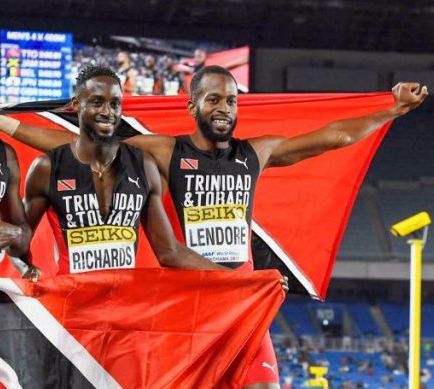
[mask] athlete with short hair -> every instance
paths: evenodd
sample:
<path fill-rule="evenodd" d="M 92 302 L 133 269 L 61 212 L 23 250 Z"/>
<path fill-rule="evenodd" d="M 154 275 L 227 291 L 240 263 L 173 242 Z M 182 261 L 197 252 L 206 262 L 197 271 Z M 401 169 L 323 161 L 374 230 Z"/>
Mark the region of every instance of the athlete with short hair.
<path fill-rule="evenodd" d="M 136 254 L 139 223 L 142 224 L 159 261 L 162 266 L 195 269 L 225 269 L 220 266 L 203 258 L 177 241 L 162 206 L 160 177 L 155 162 L 148 154 L 128 145 L 119 143 L 115 135 L 121 116 L 122 89 L 119 78 L 111 69 L 100 66 L 93 66 L 84 69 L 78 76 L 76 96 L 72 100 L 72 105 L 79 118 L 80 134 L 72 143 L 60 146 L 35 160 L 29 171 L 26 183 L 25 206 L 30 226 L 35 229 L 44 213 L 48 211 L 48 215 L 59 249 L 59 273 L 78 273 L 95 270 L 134 268 Z"/>
<path fill-rule="evenodd" d="M 361 117 L 336 121 L 312 132 L 291 138 L 279 136 L 266 136 L 244 140 L 239 140 L 232 137 L 237 121 L 237 84 L 232 74 L 225 69 L 217 66 L 208 66 L 198 71 L 192 79 L 190 98 L 187 108 L 196 121 L 196 131 L 190 136 L 175 137 L 156 135 L 139 135 L 128 139 L 124 142 L 150 153 L 155 160 L 162 179 L 163 189 L 169 191 L 178 217 L 170 222 L 174 225 L 181 226 L 182 235 L 177 237 L 189 247 L 216 263 L 239 270 L 252 271 L 253 267 L 250 249 L 250 227 L 252 212 L 252 201 L 256 180 L 264 168 L 287 166 L 334 149 L 348 146 L 366 137 L 387 122 L 417 108 L 427 96 L 427 88 L 416 83 L 400 83 L 392 89 L 395 103 L 388 109 Z M 269 335 L 267 335 L 255 359 L 250 367 L 243 387 L 250 389 L 272 389 L 280 387 L 276 359 Z M 43 150 L 76 140 L 75 134 L 63 131 L 53 131 L 21 123 L 15 132 L 10 130 L 5 118 L 0 128 L 26 144 Z"/>

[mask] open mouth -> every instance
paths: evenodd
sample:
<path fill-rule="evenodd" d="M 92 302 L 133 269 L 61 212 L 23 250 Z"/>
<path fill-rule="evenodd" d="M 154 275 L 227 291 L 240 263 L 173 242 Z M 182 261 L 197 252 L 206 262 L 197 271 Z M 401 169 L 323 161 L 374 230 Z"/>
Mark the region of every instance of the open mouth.
<path fill-rule="evenodd" d="M 111 121 L 96 121 L 96 124 L 100 127 L 106 128 L 110 128 L 110 127 L 114 126 L 115 123 Z"/>
<path fill-rule="evenodd" d="M 230 126 L 232 122 L 230 119 L 222 118 L 214 118 L 210 121 L 212 121 L 213 127 L 214 127 L 219 130 L 219 129 L 223 130 L 227 130 Z"/>

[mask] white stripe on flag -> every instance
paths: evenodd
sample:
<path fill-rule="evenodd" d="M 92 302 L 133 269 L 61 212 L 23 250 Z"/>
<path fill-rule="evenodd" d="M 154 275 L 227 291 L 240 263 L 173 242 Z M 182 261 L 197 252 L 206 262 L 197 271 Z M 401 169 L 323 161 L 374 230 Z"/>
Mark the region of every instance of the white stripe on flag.
<path fill-rule="evenodd" d="M 1 357 L 0 360 L 0 384 L 3 384 L 6 388 L 7 389 L 22 389 L 22 387 L 19 382 L 18 377 L 16 373 L 11 366 L 6 363 Z"/>
<path fill-rule="evenodd" d="M 147 135 L 152 135 L 154 134 L 150 131 L 140 123 L 137 119 L 133 117 L 127 116 L 122 115 L 122 119 L 127 123 L 134 129 L 142 134 Z"/>
<path fill-rule="evenodd" d="M 10 279 L 6 278 L 0 278 L 0 290 L 5 292 L 23 313 L 35 326 L 64 356 L 71 361 L 87 380 L 98 389 L 122 389 L 119 384 L 92 356 L 52 315 L 37 299 L 25 296 L 18 286 Z"/>
<path fill-rule="evenodd" d="M 313 299 L 320 299 L 319 296 L 312 283 L 307 277 L 299 268 L 292 258 L 286 254 L 284 250 L 280 246 L 266 231 L 253 220 L 252 221 L 252 229 L 269 247 L 282 261 L 307 291 Z"/>
<path fill-rule="evenodd" d="M 54 113 L 45 111 L 46 112 L 34 112 L 38 115 L 44 117 L 49 120 L 55 123 L 76 134 L 79 134 L 79 127 L 76 126 L 66 120 L 55 114 Z"/>

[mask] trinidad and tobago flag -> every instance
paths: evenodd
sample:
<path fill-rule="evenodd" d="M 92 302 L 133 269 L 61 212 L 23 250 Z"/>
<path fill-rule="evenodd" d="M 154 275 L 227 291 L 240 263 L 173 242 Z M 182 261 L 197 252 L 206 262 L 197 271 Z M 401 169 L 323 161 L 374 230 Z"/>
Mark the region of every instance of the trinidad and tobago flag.
<path fill-rule="evenodd" d="M 88 388 L 113 389 L 181 389 L 213 388 L 228 389 L 241 387 L 248 367 L 254 357 L 266 331 L 284 299 L 284 293 L 279 282 L 281 275 L 274 270 L 251 273 L 222 271 L 197 271 L 158 269 L 137 269 L 133 270 L 104 271 L 77 275 L 64 275 L 45 279 L 35 284 L 20 279 L 0 278 L 0 389 L 84 389 Z"/>
<path fill-rule="evenodd" d="M 286 168 L 266 169 L 258 181 L 255 198 L 252 228 L 252 251 L 256 269 L 276 268 L 289 277 L 290 292 L 308 294 L 314 298 L 324 299 L 341 239 L 360 185 L 377 148 L 391 123 L 389 123 L 366 139 L 350 147 L 333 151 Z M 255 137 L 269 134 L 293 136 L 311 131 L 338 119 L 361 116 L 390 107 L 394 103 L 391 93 L 353 94 L 283 94 L 239 95 L 239 119 L 235 135 L 239 138 Z M 126 97 L 123 101 L 123 118 L 117 136 L 124 138 L 139 134 L 150 134 L 177 135 L 191 133 L 195 126 L 186 109 L 187 96 L 164 97 L 160 96 Z M 10 114 L 23 122 L 43 127 L 66 130 L 78 133 L 78 119 L 69 107 L 67 101 L 47 101 L 4 107 L 0 114 Z M 38 252 L 45 252 L 40 264 L 45 274 L 54 275 L 56 271 L 52 233 L 47 221 L 42 221 L 32 245 Z M 16 149 L 20 162 L 23 180 L 30 163 L 40 153 L 2 134 L 3 139 Z M 139 253 L 139 266 L 158 266 L 154 256 L 145 237 L 140 236 L 142 242 Z M 163 198 L 169 217 L 176 218 L 176 214 L 170 201 Z M 196 160 L 188 160 L 182 165 L 186 168 L 195 170 Z"/>
<path fill-rule="evenodd" d="M 273 271 L 250 273 L 180 271 L 155 269 L 143 269 L 50 277 L 56 274 L 56 254 L 52 232 L 47 220 L 42 220 L 32 243 L 33 259 L 47 277 L 34 286 L 20 280 L 6 258 L 0 260 L 0 339 L 0 384 L 10 388 L 147 388 L 237 388 L 252 356 L 283 299 L 278 273 Z M 348 148 L 336 150 L 287 168 L 267 169 L 257 183 L 252 228 L 252 252 L 256 269 L 276 268 L 288 276 L 291 293 L 303 293 L 321 299 L 325 297 L 337 251 L 359 187 L 378 146 L 389 127 L 389 123 L 366 139 Z M 314 130 L 334 120 L 364 115 L 387 108 L 394 102 L 391 93 L 363 94 L 241 95 L 239 101 L 239 122 L 235 135 L 239 138 L 255 137 L 269 134 L 293 136 Z M 192 132 L 194 125 L 186 110 L 186 97 L 147 97 L 125 97 L 123 104 L 124 116 L 117 135 L 121 138 L 142 134 L 180 135 Z M 0 110 L 0 114 L 10 114 L 23 122 L 37 126 L 78 133 L 77 118 L 64 100 L 11 106 Z M 23 180 L 32 161 L 40 153 L 2 134 L 3 139 L 15 148 L 20 162 Z M 139 268 L 159 267 L 143 233 L 136 263 Z M 169 217 L 175 212 L 169 201 L 164 201 Z M 72 188 L 74 183 L 68 182 L 63 188 Z"/>

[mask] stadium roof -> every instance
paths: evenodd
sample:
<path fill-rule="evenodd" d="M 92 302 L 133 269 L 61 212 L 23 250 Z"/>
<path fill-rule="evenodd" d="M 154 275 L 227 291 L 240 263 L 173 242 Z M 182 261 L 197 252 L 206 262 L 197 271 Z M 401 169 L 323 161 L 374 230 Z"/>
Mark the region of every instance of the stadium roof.
<path fill-rule="evenodd" d="M 362 1 L 356 0 L 222 0 L 218 1 L 206 0 L 72 0 L 60 2 L 56 0 L 2 0 L 2 11 L 0 15 L 0 24 L 3 28 L 66 31 L 74 32 L 78 40 L 85 40 L 100 35 L 129 35 L 176 39 L 174 38 L 229 42 L 235 44 L 248 44 L 258 47 L 320 48 L 346 50 L 418 52 L 434 52 L 434 30 L 431 26 L 434 13 L 434 4 L 428 0 L 412 2 L 405 1 L 371 0 Z"/>

